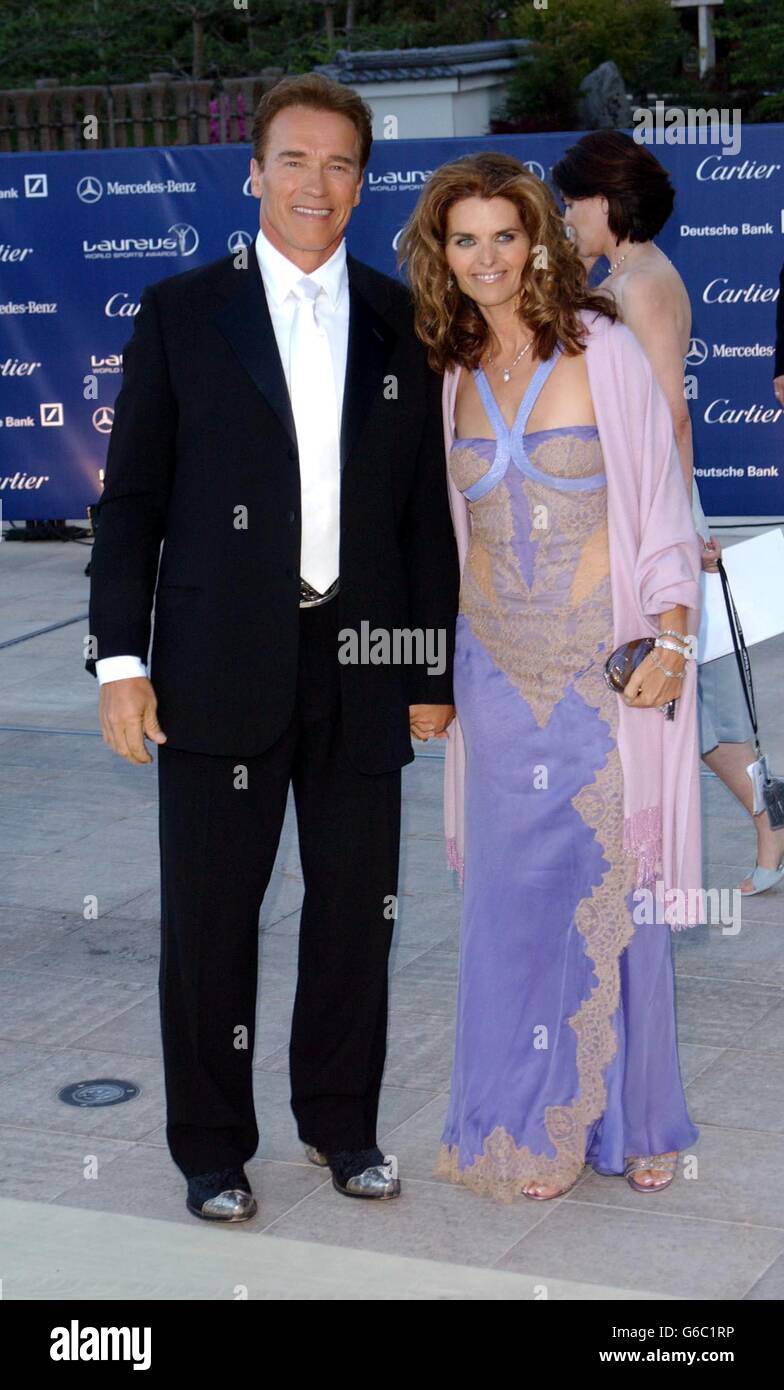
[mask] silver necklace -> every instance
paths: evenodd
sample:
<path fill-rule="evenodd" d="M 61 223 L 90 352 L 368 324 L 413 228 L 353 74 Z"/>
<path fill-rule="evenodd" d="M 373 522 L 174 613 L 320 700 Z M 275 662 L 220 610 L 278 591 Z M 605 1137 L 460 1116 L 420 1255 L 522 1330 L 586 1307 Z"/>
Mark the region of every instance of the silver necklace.
<path fill-rule="evenodd" d="M 610 265 L 608 272 L 608 277 L 611 276 L 621 263 L 625 260 L 629 253 L 628 251 Z M 669 258 L 665 256 L 669 264 L 672 264 Z"/>
<path fill-rule="evenodd" d="M 524 355 L 531 347 L 533 343 L 533 338 L 524 345 L 509 367 L 502 369 L 502 375 L 504 382 L 508 382 L 511 378 L 512 371 Z M 488 350 L 488 365 L 493 366 L 495 361 Z"/>
<path fill-rule="evenodd" d="M 626 258 L 628 254 L 628 251 L 611 264 L 608 272 L 608 276 L 611 276 L 614 272 Z"/>

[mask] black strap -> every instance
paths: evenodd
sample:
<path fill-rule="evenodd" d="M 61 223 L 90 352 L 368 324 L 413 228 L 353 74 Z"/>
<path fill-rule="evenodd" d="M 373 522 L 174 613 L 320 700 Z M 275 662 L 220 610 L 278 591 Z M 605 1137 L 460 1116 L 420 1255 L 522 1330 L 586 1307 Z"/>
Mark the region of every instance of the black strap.
<path fill-rule="evenodd" d="M 723 563 L 720 558 L 717 563 L 722 585 L 736 659 L 746 702 L 754 733 L 754 741 L 757 757 L 761 756 L 758 735 L 758 726 L 750 660 L 743 636 L 741 624 L 731 592 Z"/>

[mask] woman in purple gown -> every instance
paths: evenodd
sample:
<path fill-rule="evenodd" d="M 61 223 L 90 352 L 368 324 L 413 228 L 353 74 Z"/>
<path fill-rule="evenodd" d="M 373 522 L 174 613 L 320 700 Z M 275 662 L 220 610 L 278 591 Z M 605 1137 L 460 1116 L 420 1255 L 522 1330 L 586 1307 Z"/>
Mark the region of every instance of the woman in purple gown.
<path fill-rule="evenodd" d="M 693 665 L 685 642 L 698 602 L 699 552 L 665 403 L 637 346 L 605 297 L 590 291 L 553 199 L 540 181 L 507 155 L 486 154 L 455 161 L 433 174 L 401 239 L 421 335 L 433 366 L 445 372 L 445 420 L 452 505 L 467 515 L 454 677 L 458 737 L 464 749 L 464 888 L 455 1051 L 450 1101 L 436 1173 L 502 1199 L 557 1197 L 574 1185 L 587 1162 L 599 1173 L 624 1175 L 638 1191 L 660 1190 L 672 1181 L 678 1153 L 699 1135 L 688 1114 L 678 1066 L 670 930 L 666 919 L 635 925 L 635 888 L 673 880 L 671 847 L 694 835 L 694 809 L 698 807 Z M 642 635 L 645 621 L 666 646 L 646 657 L 623 701 L 604 681 L 604 661 L 620 640 Z M 690 807 L 688 827 L 673 828 L 669 738 Z M 661 707 L 672 698 L 687 706 L 676 735 L 663 736 Z M 693 843 L 678 862 L 694 864 Z"/>

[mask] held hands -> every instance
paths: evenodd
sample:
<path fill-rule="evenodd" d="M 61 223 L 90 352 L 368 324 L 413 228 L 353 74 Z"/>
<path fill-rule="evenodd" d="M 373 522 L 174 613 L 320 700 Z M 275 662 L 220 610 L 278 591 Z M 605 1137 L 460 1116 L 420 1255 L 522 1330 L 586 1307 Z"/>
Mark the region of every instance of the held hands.
<path fill-rule="evenodd" d="M 132 677 L 104 683 L 99 689 L 99 715 L 104 742 L 121 757 L 132 764 L 151 763 L 152 758 L 144 743 L 145 737 L 160 745 L 167 740 L 157 720 L 157 701 L 151 681 L 144 677 Z"/>
<path fill-rule="evenodd" d="M 442 738 L 447 736 L 445 732 L 455 716 L 455 707 L 451 705 L 427 704 L 409 705 L 411 736 L 426 742 L 430 737 Z"/>
<path fill-rule="evenodd" d="M 685 670 L 687 657 L 667 649 L 656 649 L 643 659 L 630 679 L 624 692 L 621 697 L 628 706 L 635 708 L 652 708 L 664 705 L 668 702 L 681 696 L 683 691 L 683 680 L 676 675 L 669 676 L 663 672 L 653 659 L 655 654 L 658 661 L 670 671 L 680 673 Z"/>

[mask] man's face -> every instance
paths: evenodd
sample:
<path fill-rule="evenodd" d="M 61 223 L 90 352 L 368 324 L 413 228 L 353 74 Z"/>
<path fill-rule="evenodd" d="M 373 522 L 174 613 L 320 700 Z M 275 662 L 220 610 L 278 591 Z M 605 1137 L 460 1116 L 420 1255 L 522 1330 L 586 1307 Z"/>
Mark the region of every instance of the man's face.
<path fill-rule="evenodd" d="M 341 240 L 354 207 L 359 203 L 362 180 L 358 131 L 350 119 L 335 112 L 293 106 L 280 111 L 268 126 L 262 164 L 252 157 L 250 167 L 252 192 L 261 198 L 260 223 L 263 232 L 278 250 L 307 271 L 315 269 L 330 257 Z"/>

